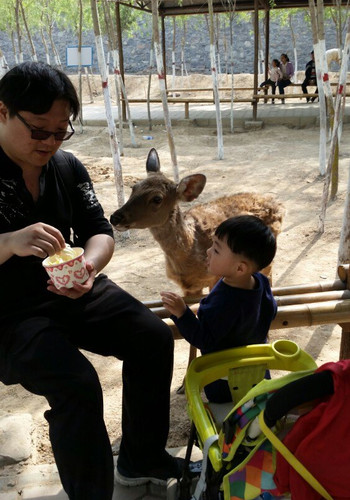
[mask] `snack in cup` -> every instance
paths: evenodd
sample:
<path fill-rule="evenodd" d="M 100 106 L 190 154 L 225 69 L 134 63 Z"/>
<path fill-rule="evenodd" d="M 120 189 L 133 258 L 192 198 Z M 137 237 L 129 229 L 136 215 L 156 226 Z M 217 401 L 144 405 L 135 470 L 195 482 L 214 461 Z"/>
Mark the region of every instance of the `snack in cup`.
<path fill-rule="evenodd" d="M 47 257 L 42 263 L 53 283 L 55 287 L 59 289 L 63 287 L 72 288 L 75 283 L 83 283 L 88 279 L 89 275 L 85 264 L 84 249 L 79 247 L 71 247 L 67 244 L 65 249 L 60 252 L 52 256 Z"/>

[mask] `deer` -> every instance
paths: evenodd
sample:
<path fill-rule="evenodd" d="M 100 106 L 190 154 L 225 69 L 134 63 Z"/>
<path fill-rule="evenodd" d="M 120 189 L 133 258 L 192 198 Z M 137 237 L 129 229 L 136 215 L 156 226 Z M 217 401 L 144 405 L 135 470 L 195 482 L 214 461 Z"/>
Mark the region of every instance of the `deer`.
<path fill-rule="evenodd" d="M 341 63 L 342 53 L 343 52 L 342 50 L 337 48 L 333 48 L 333 49 L 326 50 L 325 54 L 326 54 L 327 65 L 329 69 L 329 67 L 332 61 L 336 62 L 340 67 Z"/>
<path fill-rule="evenodd" d="M 153 147 L 149 152 L 146 162 L 147 177 L 133 185 L 129 200 L 109 217 L 112 226 L 119 231 L 148 228 L 164 253 L 167 277 L 179 285 L 185 297 L 201 297 L 204 287 L 211 289 L 221 276 L 209 275 L 206 264 L 207 250 L 212 244 L 212 237 L 217 226 L 224 220 L 230 217 L 243 214 L 252 214 L 262 219 L 276 237 L 280 233 L 284 211 L 282 204 L 272 196 L 249 192 L 243 192 L 220 197 L 212 201 L 194 206 L 185 211 L 181 209 L 180 202 L 190 202 L 198 198 L 206 185 L 206 175 L 198 173 L 186 176 L 178 184 L 166 177 L 160 170 L 160 160 L 157 152 Z M 189 363 L 196 355 L 196 348 L 191 345 Z M 261 271 L 271 278 L 271 266 Z"/>

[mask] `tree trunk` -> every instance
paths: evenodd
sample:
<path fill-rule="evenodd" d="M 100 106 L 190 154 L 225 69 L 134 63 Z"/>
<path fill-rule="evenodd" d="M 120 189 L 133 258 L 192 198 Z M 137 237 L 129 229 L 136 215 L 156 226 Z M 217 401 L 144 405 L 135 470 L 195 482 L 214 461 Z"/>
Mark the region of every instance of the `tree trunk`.
<path fill-rule="evenodd" d="M 95 38 L 96 50 L 101 77 L 103 94 L 104 98 L 106 115 L 109 132 L 110 145 L 113 159 L 115 183 L 117 192 L 118 206 L 120 207 L 125 203 L 123 181 L 119 150 L 114 121 L 112 113 L 112 108 L 108 83 L 108 75 L 103 46 L 103 39 L 100 30 L 100 26 L 96 2 L 97 0 L 91 0 L 91 7 Z"/>
<path fill-rule="evenodd" d="M 149 73 L 148 77 L 147 98 L 147 108 L 149 127 L 150 132 L 152 129 L 152 122 L 150 104 L 150 100 L 151 88 L 152 76 L 153 68 L 154 60 L 153 62 L 154 57 L 153 44 L 154 46 L 153 37 L 152 35 L 150 52 Z"/>
<path fill-rule="evenodd" d="M 183 79 L 184 77 L 184 73 L 188 76 L 185 59 L 185 47 L 187 31 L 187 22 L 185 18 L 183 21 L 183 35 L 181 39 L 181 84 L 182 88 L 184 87 L 184 83 Z"/>
<path fill-rule="evenodd" d="M 22 0 L 20 0 L 20 5 L 21 13 L 26 32 L 31 50 L 32 57 L 32 61 L 37 62 L 37 56 L 35 46 L 33 40 L 31 36 L 26 17 L 24 9 Z"/>
<path fill-rule="evenodd" d="M 82 0 L 78 0 L 79 4 L 79 19 L 78 34 L 77 32 L 78 38 L 78 87 L 79 91 L 80 109 L 79 118 L 82 130 L 83 128 L 83 105 L 82 93 L 83 95 L 82 88 L 82 37 L 83 15 L 83 11 Z"/>
<path fill-rule="evenodd" d="M 223 139 L 221 113 L 219 95 L 216 62 L 215 51 L 214 28 L 213 4 L 213 0 L 208 0 L 209 16 L 210 47 L 211 69 L 213 85 L 214 100 L 215 104 L 216 112 L 217 134 L 218 148 L 218 159 L 220 160 L 224 158 Z"/>
<path fill-rule="evenodd" d="M 22 63 L 23 61 L 22 39 L 21 29 L 20 25 L 19 16 L 20 4 L 20 0 L 16 0 L 15 9 L 16 28 L 17 34 L 18 48 L 19 62 Z"/>
<path fill-rule="evenodd" d="M 176 154 L 174 139 L 172 129 L 165 84 L 165 79 L 163 61 L 162 52 L 160 43 L 158 13 L 158 0 L 152 0 L 152 20 L 153 28 L 154 50 L 156 59 L 160 94 L 162 101 L 165 124 L 167 132 L 168 141 L 172 162 L 174 178 L 175 182 L 179 182 L 179 175 Z"/>
<path fill-rule="evenodd" d="M 329 80 L 328 67 L 326 56 L 325 31 L 324 28 L 324 11 L 323 0 L 318 0 L 317 7 L 317 12 L 319 31 L 320 57 L 322 60 L 321 66 L 323 73 L 322 77 L 326 100 L 325 105 L 326 123 L 325 128 L 328 122 L 330 124 L 330 128 L 332 131 L 334 124 L 334 106 L 333 95 Z M 334 146 L 335 148 L 332 160 L 332 169 L 331 173 L 332 187 L 332 192 L 331 197 L 334 198 L 337 191 L 338 183 L 338 164 L 339 166 L 338 141 Z"/>
<path fill-rule="evenodd" d="M 40 29 L 41 39 L 44 47 L 46 59 L 47 64 L 51 65 L 50 64 L 50 56 L 48 48 L 48 45 L 45 36 L 43 28 Z"/>
<path fill-rule="evenodd" d="M 48 19 L 48 33 L 51 46 L 54 56 L 56 66 L 57 66 L 62 69 L 62 66 L 58 51 L 57 50 L 56 46 L 53 39 L 52 26 L 52 22 L 51 24 L 49 17 Z"/>
<path fill-rule="evenodd" d="M 132 147 L 137 147 L 132 120 L 131 113 L 126 91 L 123 80 L 121 76 L 120 64 L 118 47 L 117 36 L 118 25 L 116 25 L 116 29 L 113 29 L 113 25 L 107 0 L 103 0 L 103 5 L 106 28 L 109 37 L 112 55 L 113 67 L 113 72 L 115 77 L 116 93 L 116 97 L 118 105 L 119 127 L 122 138 L 123 131 L 123 123 L 122 110 L 120 96 L 123 95 L 124 101 L 126 106 L 130 137 L 131 141 Z"/>
<path fill-rule="evenodd" d="M 297 76 L 298 65 L 298 61 L 296 45 L 296 39 L 295 34 L 292 23 L 292 14 L 289 14 L 288 18 L 289 22 L 289 26 L 290 28 L 292 41 L 294 57 L 294 75 L 293 79 L 295 82 L 296 74 Z"/>
<path fill-rule="evenodd" d="M 175 55 L 176 47 L 176 19 L 174 15 L 173 20 L 173 34 L 172 53 L 172 86 L 173 90 L 176 86 L 176 82 L 175 84 L 176 78 L 176 53 Z M 173 93 L 172 96 L 175 97 L 175 93 Z"/>
<path fill-rule="evenodd" d="M 326 169 L 326 143 L 327 139 L 326 122 L 326 117 L 325 100 L 322 73 L 323 60 L 320 54 L 319 32 L 318 21 L 316 15 L 316 8 L 314 0 L 309 0 L 310 13 L 313 37 L 314 52 L 315 58 L 317 83 L 319 96 L 320 112 L 320 132 L 319 155 L 319 169 L 321 176 L 325 175 Z"/>
<path fill-rule="evenodd" d="M 350 175 L 349 175 L 347 191 L 344 207 L 343 221 L 342 226 L 339 244 L 338 257 L 338 264 L 350 263 Z"/>
<path fill-rule="evenodd" d="M 84 72 L 86 79 L 88 87 L 90 99 L 90 103 L 92 103 L 94 102 L 92 88 L 90 80 L 90 76 L 88 70 L 88 69 L 85 65 L 84 67 Z"/>
<path fill-rule="evenodd" d="M 326 201 L 323 200 L 323 209 L 320 216 L 320 223 L 324 225 L 327 198 L 330 180 L 330 174 L 332 170 L 333 162 L 333 156 L 338 152 L 339 138 L 338 129 L 342 119 L 342 103 L 346 88 L 347 73 L 350 48 L 350 20 L 349 18 L 348 29 L 346 36 L 344 49 L 338 86 L 337 91 L 335 108 L 334 123 L 332 133 L 331 145 L 326 178 L 328 181 L 327 185 L 325 181 L 323 198 L 326 198 Z M 346 198 L 344 212 L 343 222 L 340 239 L 338 255 L 338 263 L 341 264 L 349 262 L 350 256 L 350 216 L 350 186 L 349 184 Z"/>
<path fill-rule="evenodd" d="M 15 39 L 15 33 L 12 29 L 11 34 L 11 40 L 12 48 L 16 65 L 19 63 L 18 52 L 17 54 Z"/>
<path fill-rule="evenodd" d="M 233 22 L 236 0 L 233 7 L 233 10 L 229 12 L 229 55 L 230 72 L 231 78 L 231 96 L 230 94 L 231 99 L 230 104 L 230 130 L 233 135 L 234 131 L 234 112 L 233 108 L 234 100 L 234 74 L 233 51 Z"/>
<path fill-rule="evenodd" d="M 5 75 L 9 68 L 4 54 L 2 50 L 0 48 L 0 79 Z"/>

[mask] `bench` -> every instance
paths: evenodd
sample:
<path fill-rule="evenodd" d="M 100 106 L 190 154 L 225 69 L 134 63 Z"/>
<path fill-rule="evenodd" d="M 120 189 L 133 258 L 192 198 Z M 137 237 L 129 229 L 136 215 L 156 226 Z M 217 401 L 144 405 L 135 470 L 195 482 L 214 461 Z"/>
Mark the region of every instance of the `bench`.
<path fill-rule="evenodd" d="M 254 93 L 253 98 L 259 102 L 262 99 L 266 100 L 277 99 L 303 99 L 316 97 L 318 99 L 319 95 L 315 93 L 309 93 L 303 94 L 305 93 L 290 94 L 292 93 L 279 94 L 275 93 L 277 94 L 255 94 Z"/>
<path fill-rule="evenodd" d="M 315 93 L 310 92 L 305 94 L 303 93 L 287 93 L 289 88 L 301 87 L 303 83 L 297 82 L 299 83 L 292 83 L 285 88 L 285 94 L 274 94 L 276 95 L 266 93 L 254 94 L 253 97 L 258 102 L 262 99 L 266 100 L 265 101 L 276 98 L 277 99 L 304 99 L 308 98 L 319 97 L 319 95 Z M 336 87 L 338 86 L 338 82 L 330 82 L 333 92 L 334 97 L 336 92 Z M 311 84 L 307 86 L 316 88 L 317 84 Z M 261 88 L 268 92 L 269 86 Z M 350 96 L 350 92 L 346 92 L 346 97 Z M 350 82 L 347 82 L 347 89 L 350 85 Z"/>
<path fill-rule="evenodd" d="M 271 325 L 270 331 L 288 328 L 305 327 L 328 324 L 339 324 L 342 329 L 342 335 L 340 348 L 339 359 L 350 359 L 350 264 L 338 266 L 338 274 L 339 278 L 333 281 L 329 281 L 282 287 L 273 287 L 272 290 L 278 306 L 277 314 Z M 161 301 L 149 301 L 144 303 L 171 328 L 175 340 L 183 338 L 174 324 L 170 319 L 168 311 L 163 307 Z M 190 308 L 196 313 L 198 306 L 199 298 L 185 299 Z"/>
<path fill-rule="evenodd" d="M 204 97 L 167 97 L 167 103 L 184 104 L 185 106 L 185 119 L 189 119 L 189 104 L 214 104 L 214 98 L 212 97 L 208 98 Z M 132 98 L 127 100 L 130 103 L 158 103 L 162 103 L 162 98 L 151 98 L 148 102 L 148 98 Z M 234 98 L 233 101 L 234 103 L 245 102 L 252 103 L 256 101 L 252 98 Z M 230 103 L 232 98 L 221 98 L 220 102 Z"/>

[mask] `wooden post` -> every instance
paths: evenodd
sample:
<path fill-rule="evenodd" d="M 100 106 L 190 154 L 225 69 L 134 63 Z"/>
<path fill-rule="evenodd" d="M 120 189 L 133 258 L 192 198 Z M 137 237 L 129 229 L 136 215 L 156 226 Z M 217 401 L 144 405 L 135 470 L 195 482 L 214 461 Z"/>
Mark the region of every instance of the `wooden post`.
<path fill-rule="evenodd" d="M 268 78 L 269 59 L 269 55 L 270 25 L 270 11 L 268 7 L 265 11 L 265 76 L 265 82 Z M 266 89 L 264 93 L 267 93 Z M 268 101 L 264 101 L 265 103 Z"/>
<path fill-rule="evenodd" d="M 350 323 L 339 323 L 339 325 L 342 329 L 339 357 L 340 361 L 341 360 L 350 358 Z M 348 264 L 338 265 L 338 274 L 340 279 L 346 284 L 346 288 L 350 290 L 350 265 Z"/>
<path fill-rule="evenodd" d="M 185 119 L 189 119 L 189 102 L 185 102 Z"/>
<path fill-rule="evenodd" d="M 258 52 L 259 46 L 258 48 L 259 34 L 259 9 L 258 0 L 254 0 L 254 85 L 253 83 L 254 89 L 254 95 L 256 95 L 258 87 Z M 257 118 L 257 103 L 256 99 L 253 103 L 253 120 L 255 121 Z"/>

